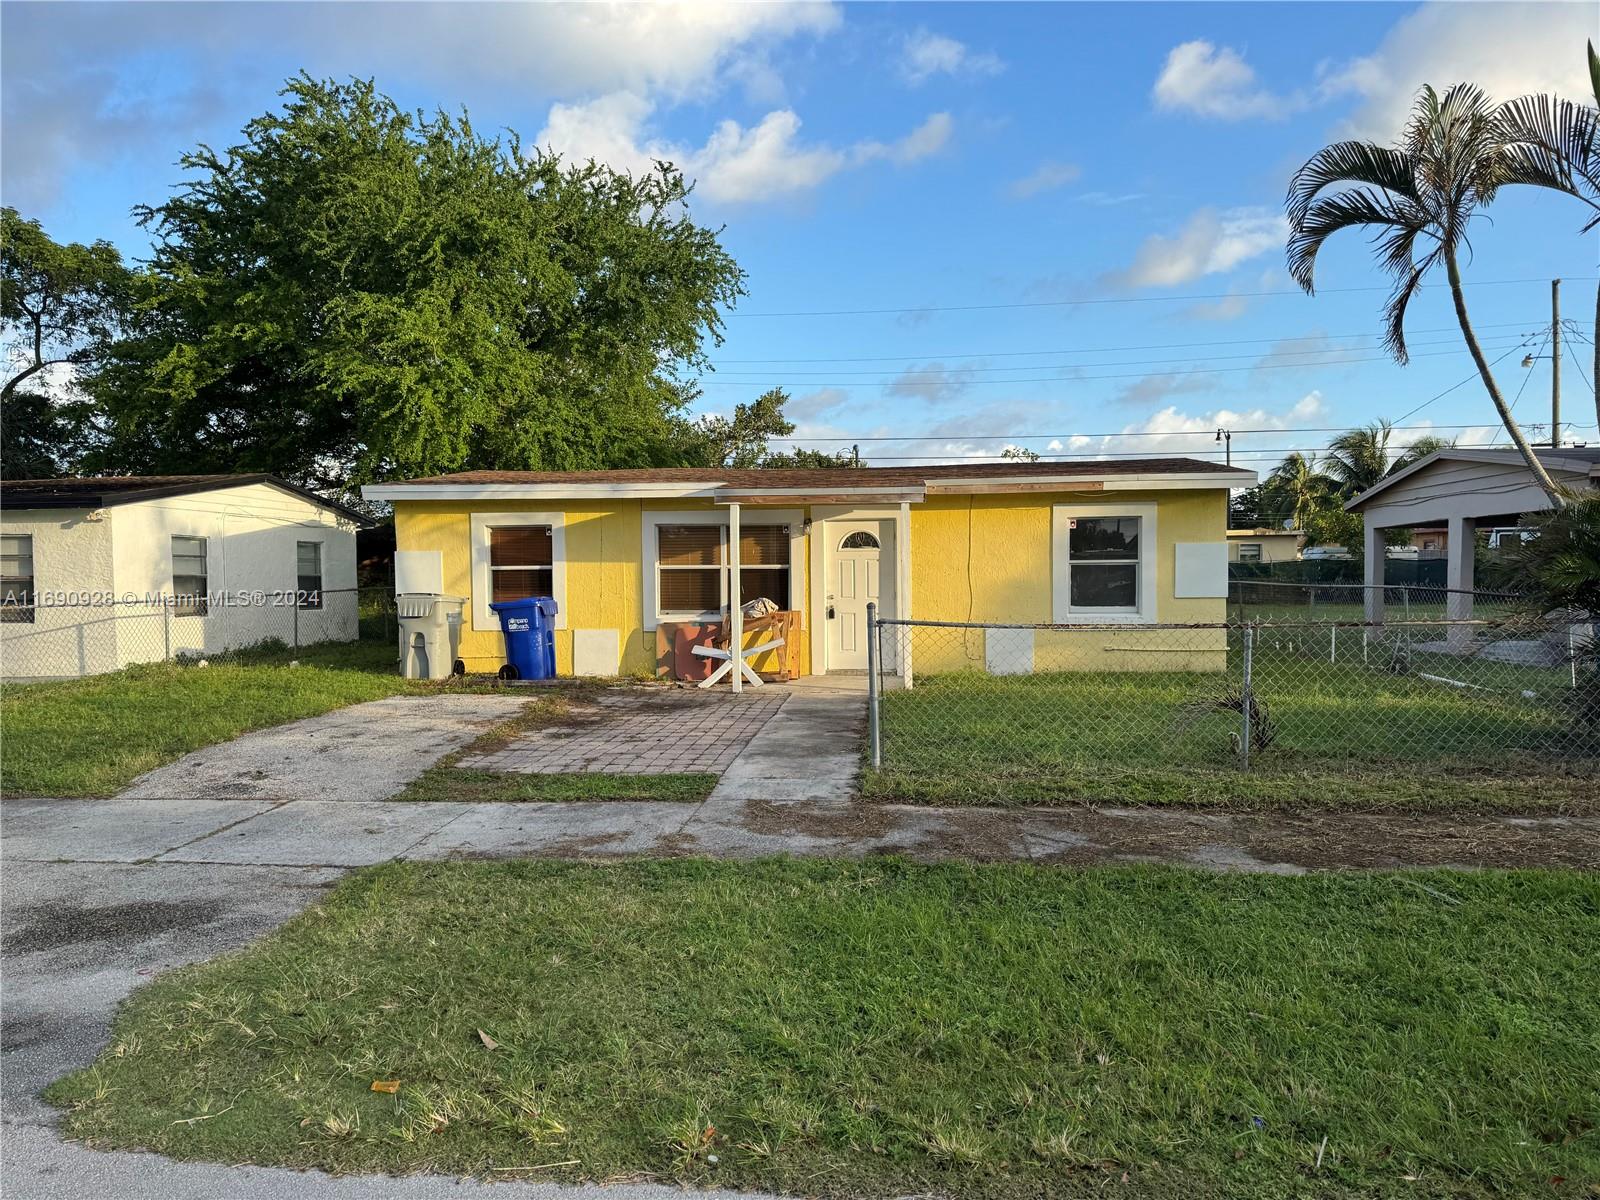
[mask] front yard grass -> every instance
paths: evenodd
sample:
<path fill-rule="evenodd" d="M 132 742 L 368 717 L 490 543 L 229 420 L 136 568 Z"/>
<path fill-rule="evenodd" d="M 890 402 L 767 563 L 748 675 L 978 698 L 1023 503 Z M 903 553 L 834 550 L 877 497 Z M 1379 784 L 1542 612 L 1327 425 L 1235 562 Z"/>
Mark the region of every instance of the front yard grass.
<path fill-rule="evenodd" d="M 169 663 L 146 664 L 83 679 L 7 685 L 0 694 L 0 789 L 6 795 L 89 796 L 113 794 L 139 775 L 191 751 L 257 729 L 317 715 L 339 707 L 408 692 L 422 693 L 471 685 L 403 680 L 397 675 L 391 641 L 361 641 L 289 649 L 269 648 L 216 656 L 207 667 Z"/>
<path fill-rule="evenodd" d="M 1447 669 L 1482 688 L 1460 687 L 1356 666 L 1264 656 L 1255 694 L 1266 707 L 1277 733 L 1271 747 L 1253 751 L 1250 770 L 1240 770 L 1235 749 L 1242 722 L 1239 711 L 1199 711 L 1229 683 L 1221 675 L 1192 672 L 1073 672 L 1001 677 L 962 672 L 919 678 L 911 691 L 885 691 L 882 702 L 882 771 L 863 773 L 867 798 L 940 804 L 1035 805 L 1088 803 L 1223 806 L 1244 809 L 1306 807 L 1378 811 L 1600 812 L 1600 746 L 1583 753 L 1556 701 L 1567 683 L 1563 671 L 1457 661 Z M 1547 699 L 1535 704 L 1522 697 L 1523 688 Z"/>
<path fill-rule="evenodd" d="M 697 802 L 706 798 L 720 777 L 711 773 L 643 774 L 558 773 L 550 774 L 484 771 L 450 766 L 437 766 L 426 771 L 393 800 L 399 801 L 510 802 L 637 801 L 674 801 Z"/>
<path fill-rule="evenodd" d="M 69 1136 L 100 1146 L 149 1148 L 178 1158 L 358 1171 L 427 1171 L 560 1180 L 641 1178 L 830 1196 L 932 1193 L 972 1196 L 1349 1197 L 1587 1196 L 1600 1175 L 1600 1004 L 1591 949 L 1600 942 L 1600 882 L 1580 873 L 1483 871 L 1269 877 L 1147 868 L 1085 870 L 871 861 L 390 864 L 356 873 L 325 901 L 247 951 L 166 975 L 130 998 L 98 1063 L 50 1087 Z"/>

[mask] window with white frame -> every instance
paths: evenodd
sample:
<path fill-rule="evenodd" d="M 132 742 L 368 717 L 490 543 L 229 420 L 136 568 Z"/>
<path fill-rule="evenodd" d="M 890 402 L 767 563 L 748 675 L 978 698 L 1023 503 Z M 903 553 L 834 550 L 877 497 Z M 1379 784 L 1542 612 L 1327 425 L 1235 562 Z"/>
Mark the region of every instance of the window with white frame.
<path fill-rule="evenodd" d="M 0 538 L 0 622 L 13 623 L 33 623 L 35 619 L 35 590 L 32 534 L 7 534 Z"/>
<path fill-rule="evenodd" d="M 721 524 L 662 524 L 656 525 L 656 609 L 659 618 L 707 616 L 729 607 L 730 540 L 729 527 Z M 740 534 L 740 577 L 737 591 L 741 606 L 764 596 L 784 608 L 790 607 L 791 547 L 789 526 L 781 524 L 742 524 Z"/>
<path fill-rule="evenodd" d="M 206 615 L 208 610 L 207 538 L 201 537 L 174 535 L 171 540 L 172 571 L 174 604 L 173 611 L 175 615 Z"/>
<path fill-rule="evenodd" d="M 1052 511 L 1052 611 L 1055 622 L 1148 622 L 1156 619 L 1156 572 L 1154 556 L 1156 516 L 1155 504 L 1056 506 Z"/>
<path fill-rule="evenodd" d="M 1238 562 L 1262 562 L 1263 554 L 1261 543 L 1240 543 L 1238 547 Z"/>
<path fill-rule="evenodd" d="M 302 608 L 322 608 L 322 543 L 301 541 L 296 543 L 297 605 Z"/>
<path fill-rule="evenodd" d="M 1140 559 L 1139 554 L 1140 518 L 1133 516 L 1072 518 L 1068 539 L 1070 607 L 1075 611 L 1133 612 L 1138 608 Z"/>
<path fill-rule="evenodd" d="M 507 527 L 492 527 L 489 532 L 489 562 L 491 601 L 497 602 L 553 595 L 553 538 L 551 525 L 520 525 Z"/>

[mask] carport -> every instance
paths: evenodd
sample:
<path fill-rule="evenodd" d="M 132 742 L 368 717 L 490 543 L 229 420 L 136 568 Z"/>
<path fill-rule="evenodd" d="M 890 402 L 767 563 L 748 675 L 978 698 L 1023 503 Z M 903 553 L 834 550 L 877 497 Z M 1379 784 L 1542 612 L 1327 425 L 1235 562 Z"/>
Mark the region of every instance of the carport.
<path fill-rule="evenodd" d="M 1447 617 L 1465 621 L 1473 616 L 1474 564 L 1477 535 L 1482 530 L 1520 527 L 1528 514 L 1548 511 L 1552 505 L 1515 448 L 1448 448 L 1390 476 L 1345 504 L 1347 510 L 1362 515 L 1366 620 L 1379 624 L 1384 620 L 1385 530 L 1437 524 L 1447 528 Z M 1558 484 L 1575 489 L 1600 486 L 1600 447 L 1564 447 L 1537 449 L 1537 457 Z"/>

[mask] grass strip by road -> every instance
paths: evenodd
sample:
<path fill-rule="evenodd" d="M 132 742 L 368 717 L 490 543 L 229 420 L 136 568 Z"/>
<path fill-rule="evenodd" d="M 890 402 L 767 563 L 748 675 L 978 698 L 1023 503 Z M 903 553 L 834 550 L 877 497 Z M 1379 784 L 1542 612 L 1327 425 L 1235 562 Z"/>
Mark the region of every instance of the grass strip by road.
<path fill-rule="evenodd" d="M 636 774 L 566 773 L 539 774 L 489 771 L 445 766 L 430 768 L 393 799 L 397 801 L 506 802 L 665 801 L 697 802 L 704 799 L 715 786 L 719 776 L 712 773 Z"/>
<path fill-rule="evenodd" d="M 169 662 L 135 666 L 113 673 L 79 679 L 6 686 L 0 696 L 0 793 L 68 797 L 114 794 L 141 774 L 189 752 L 255 730 L 321 714 L 348 705 L 404 693 L 429 694 L 444 690 L 483 690 L 483 683 L 409 681 L 396 675 L 393 642 L 364 641 L 303 647 L 297 651 L 275 648 L 215 656 L 206 667 Z"/>
<path fill-rule="evenodd" d="M 99 1062 L 51 1087 L 68 1135 L 100 1146 L 145 1147 L 180 1158 L 354 1171 L 427 1171 L 564 1180 L 637 1178 L 826 1195 L 1076 1196 L 1397 1197 L 1579 1196 L 1600 1174 L 1600 1007 L 1591 950 L 1600 940 L 1600 881 L 1578 873 L 1507 872 L 1245 876 L 1146 868 L 1087 870 L 863 861 L 392 864 L 356 873 L 321 904 L 246 952 L 171 973 L 131 997 Z"/>

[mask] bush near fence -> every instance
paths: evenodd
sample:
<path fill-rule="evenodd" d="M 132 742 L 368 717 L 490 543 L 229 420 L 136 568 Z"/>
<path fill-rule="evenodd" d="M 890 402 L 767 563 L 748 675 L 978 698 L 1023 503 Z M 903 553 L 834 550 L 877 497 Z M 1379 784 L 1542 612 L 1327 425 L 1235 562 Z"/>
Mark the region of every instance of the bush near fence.
<path fill-rule="evenodd" d="M 1265 624 L 1065 626 L 883 621 L 875 625 L 888 685 L 872 689 L 881 769 L 868 779 L 868 793 L 909 798 L 996 800 L 1082 799 L 1107 800 L 1314 799 L 1359 775 L 1367 800 L 1432 803 L 1453 789 L 1487 798 L 1548 786 L 1550 801 L 1600 800 L 1600 688 L 1587 621 L 1420 621 L 1383 624 L 1320 622 Z M 912 687 L 904 690 L 899 670 L 909 649 Z"/>

